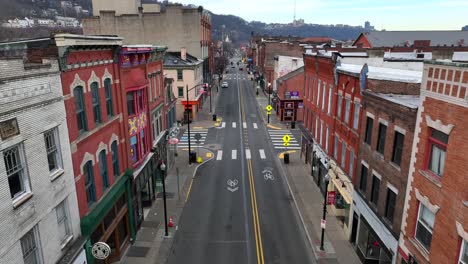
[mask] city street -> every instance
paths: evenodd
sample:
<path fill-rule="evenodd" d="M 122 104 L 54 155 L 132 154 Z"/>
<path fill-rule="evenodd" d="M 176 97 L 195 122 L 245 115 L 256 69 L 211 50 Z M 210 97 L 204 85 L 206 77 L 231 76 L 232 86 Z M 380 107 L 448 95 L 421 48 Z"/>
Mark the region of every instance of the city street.
<path fill-rule="evenodd" d="M 213 151 L 214 158 L 198 170 L 193 182 L 189 196 L 178 225 L 168 263 L 315 263 L 312 252 L 293 202 L 290 196 L 276 156 L 285 149 L 276 148 L 261 117 L 256 100 L 255 90 L 245 68 L 242 72 L 238 67 L 233 68 L 229 67 L 229 72 L 222 81 L 228 81 L 228 88 L 222 88 L 216 111 L 217 116 L 221 118 L 220 126 L 209 129 L 204 140 L 206 147 Z M 293 135 L 283 130 L 276 134 L 287 133 Z"/>

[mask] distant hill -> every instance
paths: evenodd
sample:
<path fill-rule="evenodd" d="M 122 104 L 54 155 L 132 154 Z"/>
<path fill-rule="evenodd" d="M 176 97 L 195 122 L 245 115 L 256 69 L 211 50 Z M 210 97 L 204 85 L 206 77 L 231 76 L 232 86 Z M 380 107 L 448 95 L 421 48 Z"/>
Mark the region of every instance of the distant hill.
<path fill-rule="evenodd" d="M 212 13 L 212 29 L 213 39 L 220 39 L 224 29 L 224 34 L 228 34 L 230 39 L 235 43 L 248 42 L 252 31 L 256 34 L 291 36 L 307 37 L 318 36 L 326 36 L 343 41 L 355 39 L 365 29 L 360 26 L 338 25 L 300 24 L 286 24 L 272 23 L 268 24 L 256 21 L 249 22 L 239 17 L 232 15 L 219 15 Z"/>

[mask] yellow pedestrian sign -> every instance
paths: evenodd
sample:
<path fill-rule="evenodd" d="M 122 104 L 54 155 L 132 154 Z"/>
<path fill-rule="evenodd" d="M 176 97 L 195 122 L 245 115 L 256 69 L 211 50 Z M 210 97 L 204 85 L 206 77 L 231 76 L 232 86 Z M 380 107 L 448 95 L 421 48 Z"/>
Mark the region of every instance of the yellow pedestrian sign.
<path fill-rule="evenodd" d="M 287 134 L 282 137 L 284 138 L 282 138 L 285 143 L 289 142 L 291 139 L 291 137 Z"/>
<path fill-rule="evenodd" d="M 286 147 L 290 145 L 289 144 L 288 142 L 284 142 L 283 145 L 284 146 Z"/>
<path fill-rule="evenodd" d="M 272 107 L 271 105 L 267 105 L 266 108 L 266 109 L 269 113 L 270 111 L 271 113 Z"/>
<path fill-rule="evenodd" d="M 267 111 L 267 115 L 271 115 L 271 111 Z"/>

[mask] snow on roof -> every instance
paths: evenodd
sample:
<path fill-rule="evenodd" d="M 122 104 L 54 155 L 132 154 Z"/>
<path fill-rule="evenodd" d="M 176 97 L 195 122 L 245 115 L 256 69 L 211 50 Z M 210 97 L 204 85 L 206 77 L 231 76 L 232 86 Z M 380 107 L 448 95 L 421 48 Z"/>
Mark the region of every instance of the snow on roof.
<path fill-rule="evenodd" d="M 134 44 L 132 45 L 124 45 L 121 47 L 134 48 L 153 48 L 153 45 L 147 44 Z"/>
<path fill-rule="evenodd" d="M 452 61 L 459 62 L 468 62 L 468 52 L 454 52 L 453 54 Z"/>
<path fill-rule="evenodd" d="M 421 102 L 420 101 L 420 97 L 417 95 L 401 95 L 393 94 L 373 93 L 377 96 L 381 98 L 392 102 L 412 109 L 416 109 L 420 106 Z"/>
<path fill-rule="evenodd" d="M 405 70 L 389 68 L 378 67 L 372 66 L 368 66 L 368 71 L 367 76 L 369 79 L 384 80 L 400 82 L 415 83 L 421 83 L 422 77 L 422 71 Z M 360 74 L 362 69 L 363 65 L 347 64 L 342 64 L 337 67 L 337 69 L 347 72 Z"/>
<path fill-rule="evenodd" d="M 419 53 L 413 52 L 385 52 L 384 55 L 384 60 L 421 60 L 419 61 L 427 60 L 431 60 L 432 58 L 432 52 L 423 52 Z"/>
<path fill-rule="evenodd" d="M 366 57 L 368 56 L 367 52 L 340 52 L 340 56 L 341 55 L 344 57 Z"/>

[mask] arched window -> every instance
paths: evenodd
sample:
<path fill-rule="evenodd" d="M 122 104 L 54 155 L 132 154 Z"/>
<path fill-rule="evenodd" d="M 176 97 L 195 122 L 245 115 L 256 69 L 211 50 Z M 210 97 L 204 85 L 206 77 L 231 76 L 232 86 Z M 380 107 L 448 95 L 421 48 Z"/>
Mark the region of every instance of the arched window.
<path fill-rule="evenodd" d="M 115 141 L 111 144 L 112 158 L 112 162 L 114 177 L 118 177 L 120 174 L 119 163 L 118 152 L 118 148 L 117 141 Z"/>
<path fill-rule="evenodd" d="M 87 130 L 86 114 L 84 101 L 83 88 L 82 86 L 78 86 L 74 88 L 73 93 L 75 101 L 75 109 L 77 121 L 77 127 L 79 132 L 81 133 Z"/>
<path fill-rule="evenodd" d="M 92 205 L 96 200 L 95 184 L 94 179 L 93 166 L 91 161 L 88 161 L 84 166 L 84 172 L 86 197 L 87 199 L 88 207 Z"/>
<path fill-rule="evenodd" d="M 108 170 L 107 163 L 106 154 L 105 150 L 101 150 L 99 154 L 100 172 L 101 174 L 103 186 L 103 190 L 106 190 L 109 186 L 108 174 Z"/>
<path fill-rule="evenodd" d="M 101 123 L 102 121 L 100 106 L 99 91 L 97 82 L 93 82 L 91 85 L 92 101 L 93 112 L 94 120 L 95 123 Z"/>
<path fill-rule="evenodd" d="M 104 80 L 104 84 L 106 97 L 106 106 L 107 114 L 108 118 L 109 118 L 115 114 L 113 114 L 112 95 L 112 89 L 111 80 L 108 78 Z"/>

